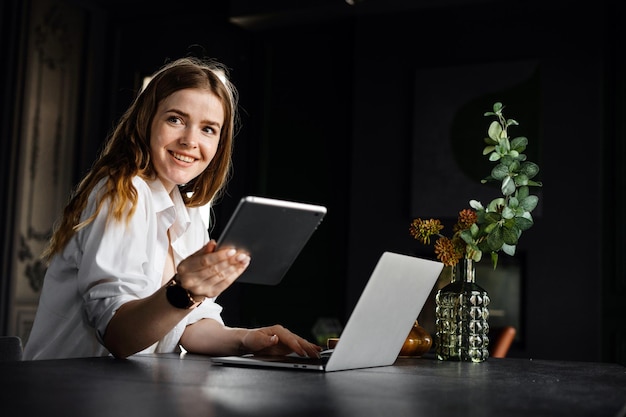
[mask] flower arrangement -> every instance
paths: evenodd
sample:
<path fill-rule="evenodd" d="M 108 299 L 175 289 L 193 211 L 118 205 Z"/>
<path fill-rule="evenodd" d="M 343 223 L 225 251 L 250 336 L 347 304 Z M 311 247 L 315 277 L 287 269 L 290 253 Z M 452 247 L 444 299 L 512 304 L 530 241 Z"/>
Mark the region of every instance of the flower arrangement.
<path fill-rule="evenodd" d="M 481 260 L 484 252 L 490 252 L 494 270 L 497 266 L 498 254 L 501 250 L 508 255 L 513 256 L 522 232 L 528 230 L 534 223 L 531 213 L 538 203 L 538 196 L 530 194 L 530 187 L 534 186 L 541 187 L 543 183 L 532 180 L 539 173 L 539 165 L 529 161 L 524 153 L 528 143 L 527 137 L 517 137 L 510 139 L 508 128 L 519 124 L 516 120 L 504 118 L 502 103 L 496 102 L 493 106 L 493 111 L 486 112 L 484 116 L 495 116 L 496 120 L 492 121 L 488 128 L 483 155 L 488 155 L 489 160 L 495 163 L 490 175 L 483 179 L 481 183 L 499 180 L 502 197 L 496 198 L 485 207 L 479 201 L 473 200 L 469 201 L 470 208 L 461 209 L 456 223 L 453 227 L 453 234 L 450 239 L 440 233 L 444 227 L 439 219 L 414 219 L 410 226 L 410 234 L 425 245 L 431 243 L 431 238 L 436 237 L 434 248 L 437 259 L 448 266 L 454 266 L 464 257 L 477 262 Z"/>

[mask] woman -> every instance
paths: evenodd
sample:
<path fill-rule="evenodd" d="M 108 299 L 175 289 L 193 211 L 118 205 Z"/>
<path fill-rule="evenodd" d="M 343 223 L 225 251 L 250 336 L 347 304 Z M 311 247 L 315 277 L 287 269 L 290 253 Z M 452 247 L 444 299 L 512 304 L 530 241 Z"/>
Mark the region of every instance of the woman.
<path fill-rule="evenodd" d="M 181 347 L 190 352 L 214 355 L 226 355 L 247 353 L 317 355 L 321 348 L 278 325 L 255 329 L 230 328 L 224 325 L 215 298 L 232 284 L 250 262 L 248 255 L 235 249 L 216 250 L 215 241 L 210 239 L 199 209 L 218 198 L 228 180 L 236 115 L 236 91 L 227 78 L 225 69 L 216 63 L 184 58 L 171 62 L 160 69 L 122 117 L 94 166 L 81 182 L 69 203 L 44 255 L 49 263 L 35 321 L 24 351 L 24 359 L 40 359 L 111 355 L 124 358 L 139 352 L 173 352 Z"/>

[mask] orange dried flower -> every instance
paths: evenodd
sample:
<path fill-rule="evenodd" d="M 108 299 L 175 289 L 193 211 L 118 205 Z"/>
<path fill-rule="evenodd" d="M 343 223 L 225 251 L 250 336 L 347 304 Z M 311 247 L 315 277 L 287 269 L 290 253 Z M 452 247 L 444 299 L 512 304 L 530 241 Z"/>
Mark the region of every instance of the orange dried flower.
<path fill-rule="evenodd" d="M 446 237 L 440 237 L 435 243 L 434 247 L 434 251 L 438 259 L 445 265 L 449 266 L 453 266 L 457 264 L 462 257 L 464 253 L 456 246 L 454 241 Z"/>
<path fill-rule="evenodd" d="M 424 244 L 430 244 L 430 238 L 433 236 L 439 235 L 439 233 L 444 227 L 439 220 L 435 219 L 423 220 L 421 218 L 417 218 L 411 223 L 409 231 L 412 236 Z"/>
<path fill-rule="evenodd" d="M 466 230 L 466 229 L 470 228 L 472 224 L 476 223 L 477 219 L 477 215 L 475 211 L 470 209 L 464 209 L 459 212 L 459 214 L 457 223 L 454 227 L 454 231 Z"/>

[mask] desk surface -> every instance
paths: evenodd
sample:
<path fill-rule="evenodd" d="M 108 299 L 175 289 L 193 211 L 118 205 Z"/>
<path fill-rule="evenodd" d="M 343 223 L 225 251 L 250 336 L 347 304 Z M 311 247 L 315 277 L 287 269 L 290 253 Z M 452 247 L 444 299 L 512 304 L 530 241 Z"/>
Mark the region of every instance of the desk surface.
<path fill-rule="evenodd" d="M 0 408 L 14 410 L 21 416 L 134 416 L 168 417 L 235 416 L 341 416 L 345 417 L 442 415 L 449 416 L 622 416 L 626 415 L 626 367 L 615 364 L 491 358 L 480 364 L 439 361 L 435 359 L 399 359 L 394 366 L 327 373 L 298 370 L 252 369 L 211 365 L 208 356 L 165 354 L 161 355 L 137 355 L 126 360 L 117 360 L 109 357 L 40 361 L 0 362 Z"/>

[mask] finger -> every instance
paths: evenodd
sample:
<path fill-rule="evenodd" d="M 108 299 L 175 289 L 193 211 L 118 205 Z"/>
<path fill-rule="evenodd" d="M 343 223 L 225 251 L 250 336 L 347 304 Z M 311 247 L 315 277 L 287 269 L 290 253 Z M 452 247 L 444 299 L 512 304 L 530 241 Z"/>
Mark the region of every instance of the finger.
<path fill-rule="evenodd" d="M 250 261 L 250 257 L 247 253 L 239 251 L 233 248 L 228 248 L 221 250 L 215 250 L 215 242 L 211 241 L 201 249 L 184 260 L 178 265 L 177 270 L 178 279 L 182 287 L 191 292 L 193 296 L 216 297 L 231 285 L 244 271 L 247 267 Z"/>
<path fill-rule="evenodd" d="M 197 273 L 203 278 L 207 278 L 218 273 L 222 269 L 226 268 L 231 263 L 237 263 L 243 265 L 247 265 L 250 260 L 249 256 L 243 252 L 239 252 L 235 249 L 231 248 L 215 251 L 215 243 L 212 241 L 202 248 L 181 262 L 177 268 L 178 274 L 190 274 Z"/>
<path fill-rule="evenodd" d="M 319 346 L 309 342 L 303 339 L 300 343 L 302 347 L 305 352 L 306 356 L 311 357 L 318 358 L 320 357 L 319 352 L 321 352 L 323 348 Z"/>
<path fill-rule="evenodd" d="M 193 293 L 203 294 L 208 297 L 214 297 L 218 295 L 228 288 L 245 270 L 249 262 L 249 257 L 243 254 L 240 260 L 236 253 L 228 259 L 213 265 L 209 269 L 210 272 L 200 280 L 194 288 L 188 289 Z"/>
<path fill-rule="evenodd" d="M 213 239 L 209 241 L 205 247 L 207 250 L 207 252 L 214 252 L 217 247 L 217 242 Z"/>
<path fill-rule="evenodd" d="M 322 349 L 322 348 L 309 342 L 301 337 L 293 333 L 282 326 L 278 325 L 274 326 L 276 333 L 279 337 L 282 343 L 289 347 L 292 351 L 301 356 L 319 357 L 319 353 Z"/>
<path fill-rule="evenodd" d="M 216 243 L 215 240 L 211 240 L 194 253 L 191 255 L 205 255 L 203 254 L 214 252 L 216 247 Z"/>

